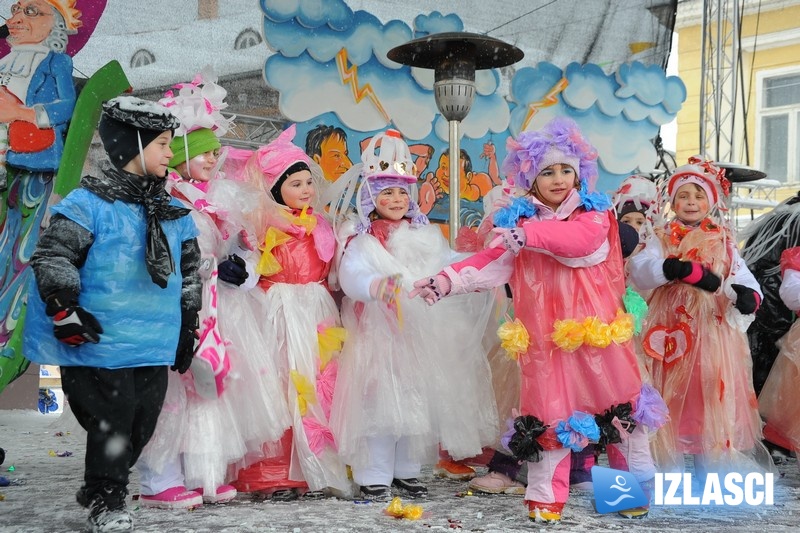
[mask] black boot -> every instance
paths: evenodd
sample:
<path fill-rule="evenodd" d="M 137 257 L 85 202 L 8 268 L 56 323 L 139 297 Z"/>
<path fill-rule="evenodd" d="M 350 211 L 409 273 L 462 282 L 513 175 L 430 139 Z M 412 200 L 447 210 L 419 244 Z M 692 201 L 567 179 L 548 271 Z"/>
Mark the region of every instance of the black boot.
<path fill-rule="evenodd" d="M 89 505 L 90 512 L 87 523 L 89 530 L 94 533 L 119 532 L 133 531 L 133 521 L 126 507 L 125 499 L 127 495 L 126 488 L 108 485 L 102 487 L 91 495 Z"/>

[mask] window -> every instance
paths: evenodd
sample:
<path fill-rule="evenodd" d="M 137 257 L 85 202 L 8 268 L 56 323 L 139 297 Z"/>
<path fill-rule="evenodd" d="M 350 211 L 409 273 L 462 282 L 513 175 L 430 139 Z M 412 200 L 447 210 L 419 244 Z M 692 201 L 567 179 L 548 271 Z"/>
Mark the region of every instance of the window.
<path fill-rule="evenodd" d="M 155 62 L 155 56 L 149 51 L 145 49 L 140 49 L 134 53 L 131 59 L 130 64 L 131 68 L 136 68 L 146 66 Z"/>
<path fill-rule="evenodd" d="M 787 183 L 794 183 L 800 181 L 800 71 L 767 73 L 760 75 L 759 94 L 760 107 L 758 119 L 759 139 L 759 168 L 765 172 L 768 178 Z"/>
<path fill-rule="evenodd" d="M 234 47 L 235 50 L 241 50 L 255 46 L 261 43 L 262 39 L 260 34 L 251 28 L 249 28 L 244 30 L 236 37 Z"/>

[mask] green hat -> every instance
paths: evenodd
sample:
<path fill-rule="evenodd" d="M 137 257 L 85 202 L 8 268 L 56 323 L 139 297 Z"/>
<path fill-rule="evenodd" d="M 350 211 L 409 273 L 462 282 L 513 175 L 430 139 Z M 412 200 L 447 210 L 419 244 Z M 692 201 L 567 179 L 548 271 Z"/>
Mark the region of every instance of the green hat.
<path fill-rule="evenodd" d="M 179 165 L 187 160 L 187 143 L 188 145 L 188 159 L 191 159 L 200 154 L 221 148 L 221 144 L 217 137 L 211 129 L 205 128 L 200 128 L 189 133 L 185 136 L 177 136 L 173 138 L 170 147 L 174 155 L 169 164 L 170 168 L 175 168 Z"/>

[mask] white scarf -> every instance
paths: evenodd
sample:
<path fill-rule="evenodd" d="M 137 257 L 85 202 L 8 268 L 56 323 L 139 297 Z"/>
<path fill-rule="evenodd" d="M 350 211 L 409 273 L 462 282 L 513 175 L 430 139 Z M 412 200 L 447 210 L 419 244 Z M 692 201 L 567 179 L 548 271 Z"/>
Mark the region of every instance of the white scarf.
<path fill-rule="evenodd" d="M 23 102 L 25 102 L 31 78 L 36 69 L 51 50 L 46 46 L 41 44 L 14 45 L 8 54 L 0 59 L 0 86 L 4 86 L 13 94 Z"/>

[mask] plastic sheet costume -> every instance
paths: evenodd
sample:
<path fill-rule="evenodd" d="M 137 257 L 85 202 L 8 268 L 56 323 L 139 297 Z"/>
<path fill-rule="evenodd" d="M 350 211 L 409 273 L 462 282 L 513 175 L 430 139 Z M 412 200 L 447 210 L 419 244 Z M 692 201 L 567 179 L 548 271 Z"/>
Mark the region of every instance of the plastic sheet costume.
<path fill-rule="evenodd" d="M 780 259 L 783 251 L 800 245 L 800 196 L 795 195 L 780 204 L 771 211 L 759 217 L 739 234 L 739 239 L 745 243 L 742 248 L 742 257 L 760 285 L 763 295 L 763 300 L 747 332 L 753 363 L 753 379 L 755 391 L 758 395 L 779 352 L 777 341 L 785 335 L 795 320 L 795 315 L 782 301 L 779 294 L 781 284 Z"/>
<path fill-rule="evenodd" d="M 264 201 L 256 228 L 261 255 L 257 269 L 260 279 L 252 295 L 259 301 L 257 314 L 263 338 L 269 342 L 264 348 L 277 368 L 281 390 L 286 399 L 283 404 L 268 407 L 272 409 L 287 409 L 292 428 L 281 440 L 278 454 L 239 472 L 235 485 L 238 490 L 249 491 L 308 487 L 312 491 L 331 489 L 347 495 L 352 490 L 345 468 L 337 453 L 337 444 L 328 425 L 331 398 L 338 369 L 338 352 L 342 334 L 337 307 L 328 289 L 327 279 L 336 244 L 331 226 L 324 215 L 312 205 L 301 210 L 294 210 L 277 201 L 275 188 L 296 163 L 303 163 L 311 170 L 317 184 L 322 178 L 320 170 L 292 141 L 296 130 L 293 124 L 275 140 L 255 152 L 244 167 L 244 172 L 260 191 L 259 196 Z"/>
<path fill-rule="evenodd" d="M 597 176 L 596 153 L 570 120 L 556 119 L 541 131 L 522 133 L 518 140 L 510 140 L 503 170 L 519 196 L 509 198 L 508 206 L 493 213 L 494 226 L 525 233 L 527 241 L 515 252 L 497 243 L 468 259 L 448 266 L 431 281 L 445 275 L 452 285 L 450 295 L 501 286 L 508 281 L 513 295 L 517 337 L 522 346 L 518 360 L 521 367 L 520 416 L 510 426 L 503 442 L 519 460 L 529 461 L 526 498 L 530 503 L 532 520 L 540 504 L 559 513 L 568 495 L 570 450 L 579 451 L 591 442 L 607 443 L 612 466 L 628 469 L 642 482 L 652 479 L 655 472 L 647 447 L 647 435 L 637 426 L 644 421 L 635 408 L 653 407 L 646 399 L 632 344 L 633 319 L 625 310 L 623 300 L 625 285 L 617 223 L 608 198 L 592 189 Z M 557 163 L 570 165 L 579 179 L 558 207 L 550 207 L 529 193 L 541 171 Z M 436 290 L 435 284 L 423 288 Z"/>
<path fill-rule="evenodd" d="M 766 421 L 764 432 L 765 439 L 793 451 L 800 451 L 800 401 L 798 387 L 800 383 L 800 321 L 796 320 L 786 335 L 777 344 L 781 348 L 759 397 L 759 411 Z M 781 271 L 783 279 L 779 293 L 785 306 L 797 312 L 800 308 L 800 246 L 785 250 L 781 255 Z"/>
<path fill-rule="evenodd" d="M 353 469 L 355 481 L 372 465 L 372 443 L 380 441 L 403 448 L 406 459 L 419 465 L 437 461 L 438 445 L 456 459 L 479 455 L 482 447 L 495 442 L 499 429 L 487 358 L 481 340 L 493 307 L 491 293 L 462 296 L 437 309 L 427 308 L 423 302 L 404 297 L 416 279 L 433 269 L 439 269 L 455 258 L 440 230 L 429 224 L 416 203 L 416 181 L 408 149 L 396 130 L 374 136 L 362 155 L 362 163 L 351 168 L 336 184 L 341 189 L 334 206 L 337 213 L 348 208 L 360 176 L 356 199 L 356 213 L 349 216 L 336 233 L 341 244 L 338 279 L 346 295 L 342 304 L 342 320 L 348 331 L 334 401 L 332 424 L 344 459 Z M 375 217 L 377 196 L 383 189 L 401 187 L 410 197 L 408 213 L 398 221 Z M 371 281 L 396 276 L 400 285 L 395 309 L 368 294 Z M 393 472 L 387 472 L 388 479 L 377 484 L 389 484 Z"/>
<path fill-rule="evenodd" d="M 752 385 L 751 360 L 745 336 L 748 320 L 734 305 L 738 297 L 730 285 L 736 284 L 758 293 L 758 284 L 738 254 L 732 232 L 717 210 L 729 186 L 723 171 L 694 157 L 688 164 L 675 170 L 665 191 L 672 202 L 682 184 L 697 184 L 707 191 L 709 214 L 696 225 L 690 226 L 675 218 L 667 222 L 661 235 L 648 242 L 644 250 L 630 260 L 631 278 L 637 288 L 654 289 L 648 302 L 649 313 L 644 326 L 643 345 L 647 354 L 657 360 L 653 365 L 653 381 L 670 409 L 670 422 L 658 431 L 653 445 L 654 455 L 662 470 L 679 471 L 684 469 L 684 454 L 694 454 L 698 471 L 746 471 L 771 469 L 772 462 L 761 442 L 761 423 L 758 415 L 756 398 Z M 663 268 L 665 258 L 676 258 L 698 264 L 723 280 L 722 287 L 715 291 L 704 290 L 687 281 L 667 281 Z"/>
<path fill-rule="evenodd" d="M 168 176 L 168 190 L 190 210 L 199 232 L 198 241 L 201 253 L 201 277 L 203 281 L 203 305 L 199 316 L 200 338 L 190 373 L 182 376 L 171 374 L 167 395 L 157 429 L 144 453 L 140 466 L 143 489 L 158 493 L 178 485 L 201 490 L 213 502 L 215 492 L 230 479 L 229 465 L 243 466 L 261 457 L 261 443 L 279 439 L 290 423 L 285 411 L 273 407 L 286 404 L 278 390 L 277 373 L 271 359 L 266 356 L 258 319 L 246 291 L 225 283 L 219 279 L 218 266 L 231 252 L 248 253 L 239 246 L 253 230 L 246 227 L 245 215 L 259 208 L 256 192 L 246 184 L 227 179 L 218 172 L 227 155 L 224 148 L 209 181 L 193 181 L 189 163 L 194 157 L 221 147 L 217 137 L 225 134 L 232 122 L 220 114 L 226 92 L 217 84 L 213 72 L 203 71 L 191 82 L 179 84 L 160 101 L 182 121 L 172 145 L 174 156 L 170 165 L 186 164 L 185 177 L 172 170 Z M 222 318 L 221 308 L 235 316 Z"/>

